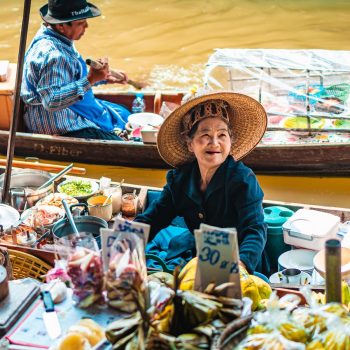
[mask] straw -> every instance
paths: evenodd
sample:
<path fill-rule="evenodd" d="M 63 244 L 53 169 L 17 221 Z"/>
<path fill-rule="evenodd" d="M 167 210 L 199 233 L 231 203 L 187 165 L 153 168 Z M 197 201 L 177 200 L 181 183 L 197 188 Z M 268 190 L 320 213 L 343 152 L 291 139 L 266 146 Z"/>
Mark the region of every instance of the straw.
<path fill-rule="evenodd" d="M 103 203 L 102 206 L 106 205 L 111 197 L 112 197 L 112 193 L 110 194 L 109 194 Z"/>
<path fill-rule="evenodd" d="M 122 186 L 124 182 L 124 179 L 122 179 L 119 184 L 119 187 L 123 187 Z"/>

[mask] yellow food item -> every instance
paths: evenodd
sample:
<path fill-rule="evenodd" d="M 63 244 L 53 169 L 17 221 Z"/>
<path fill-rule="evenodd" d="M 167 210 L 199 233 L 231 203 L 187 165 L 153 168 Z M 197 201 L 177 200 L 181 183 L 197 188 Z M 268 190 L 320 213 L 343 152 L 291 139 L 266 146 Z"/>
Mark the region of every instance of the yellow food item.
<path fill-rule="evenodd" d="M 271 289 L 269 285 L 258 277 L 251 275 L 241 266 L 240 269 L 240 276 L 242 293 L 243 297 L 249 297 L 253 302 L 252 306 L 252 310 L 256 310 L 258 307 L 261 299 L 267 299 L 271 293 Z M 197 265 L 198 261 L 197 257 L 189 261 L 181 271 L 179 275 L 180 284 L 178 289 L 185 290 L 193 290 Z M 261 297 L 260 292 L 262 295 Z"/>
<path fill-rule="evenodd" d="M 91 319 L 87 318 L 86 318 L 79 320 L 78 325 L 79 325 L 87 327 L 93 333 L 97 340 L 98 337 L 98 342 L 105 338 L 105 331 L 101 326 Z M 93 344 L 90 342 L 91 345 L 96 345 L 94 344 Z"/>
<path fill-rule="evenodd" d="M 325 349 L 321 342 L 317 340 L 311 342 L 306 346 L 306 350 L 325 350 Z"/>
<path fill-rule="evenodd" d="M 148 276 L 148 281 L 152 281 L 159 282 L 164 285 L 170 288 L 173 288 L 174 282 L 174 277 L 172 274 L 165 272 L 155 272 L 157 273 L 153 273 Z"/>
<path fill-rule="evenodd" d="M 193 290 L 194 288 L 195 277 L 198 260 L 198 257 L 195 257 L 188 262 L 181 271 L 179 275 L 179 282 L 180 280 L 179 289 L 182 290 Z"/>
<path fill-rule="evenodd" d="M 305 344 L 308 340 L 309 336 L 308 332 L 303 328 L 296 325 L 297 324 L 289 323 L 282 323 L 280 327 L 279 328 L 280 333 L 287 339 L 293 341 L 303 343 Z"/>
<path fill-rule="evenodd" d="M 82 334 L 74 332 L 69 332 L 60 342 L 58 346 L 57 350 L 87 350 L 92 349 L 89 343 L 85 337 Z"/>
<path fill-rule="evenodd" d="M 254 281 L 258 288 L 259 294 L 261 299 L 268 299 L 270 296 L 272 292 L 272 290 L 269 284 L 260 278 L 254 275 L 250 275 L 250 276 Z"/>
<path fill-rule="evenodd" d="M 348 307 L 350 302 L 350 286 L 346 283 L 348 282 L 342 281 L 342 303 L 346 306 Z"/>
<path fill-rule="evenodd" d="M 252 311 L 256 310 L 259 304 L 261 299 L 259 293 L 258 287 L 255 282 L 251 275 L 241 266 L 240 267 L 240 278 L 242 294 L 243 297 L 249 297 L 252 301 Z"/>

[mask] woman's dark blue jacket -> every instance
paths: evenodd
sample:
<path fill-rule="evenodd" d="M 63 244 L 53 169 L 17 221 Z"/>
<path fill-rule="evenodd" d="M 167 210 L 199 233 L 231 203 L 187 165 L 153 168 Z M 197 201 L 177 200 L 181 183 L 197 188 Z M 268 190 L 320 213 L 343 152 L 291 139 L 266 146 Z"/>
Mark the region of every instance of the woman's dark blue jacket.
<path fill-rule="evenodd" d="M 175 217 L 182 216 L 187 226 L 192 233 L 194 229 L 198 229 L 201 223 L 224 228 L 233 227 L 237 228 L 240 258 L 250 272 L 254 271 L 261 258 L 266 241 L 266 229 L 262 207 L 263 193 L 252 170 L 240 162 L 236 162 L 230 155 L 222 165 L 218 168 L 204 193 L 200 192 L 200 174 L 197 160 L 180 168 L 168 171 L 167 182 L 159 198 L 151 203 L 144 213 L 137 216 L 136 221 L 147 223 L 151 225 L 150 240 L 158 232 L 169 225 Z"/>

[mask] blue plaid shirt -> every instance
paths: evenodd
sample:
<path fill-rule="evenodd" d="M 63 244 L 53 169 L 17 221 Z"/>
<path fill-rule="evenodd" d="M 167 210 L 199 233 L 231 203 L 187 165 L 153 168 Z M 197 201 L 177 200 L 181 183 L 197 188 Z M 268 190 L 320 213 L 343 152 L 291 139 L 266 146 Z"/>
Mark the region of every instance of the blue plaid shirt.
<path fill-rule="evenodd" d="M 34 38 L 26 54 L 23 75 L 23 79 L 21 89 L 21 96 L 27 108 L 24 117 L 25 124 L 29 131 L 42 134 L 61 135 L 73 131 L 79 130 L 90 127 L 98 128 L 94 123 L 80 116 L 67 107 L 84 98 L 85 92 L 92 88 L 86 76 L 82 76 L 81 64 L 78 59 L 79 54 L 75 48 L 73 42 L 65 37 L 44 26 L 42 26 Z"/>

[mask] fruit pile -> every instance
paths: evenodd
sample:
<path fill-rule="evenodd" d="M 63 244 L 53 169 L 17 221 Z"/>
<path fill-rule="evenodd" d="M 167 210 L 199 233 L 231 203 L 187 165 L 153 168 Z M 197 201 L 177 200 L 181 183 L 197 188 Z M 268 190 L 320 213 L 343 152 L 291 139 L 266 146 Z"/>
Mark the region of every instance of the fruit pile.
<path fill-rule="evenodd" d="M 180 274 L 176 271 L 173 276 L 163 272 L 150 275 L 144 296 L 149 294 L 149 300 L 145 300 L 146 312 L 136 304 L 135 311 L 131 313 L 129 317 L 117 320 L 109 325 L 106 330 L 106 337 L 113 345 L 113 349 L 139 349 L 140 343 L 144 349 L 221 349 L 227 344 L 231 346 L 238 344 L 245 335 L 252 317 L 250 311 L 252 302 L 247 298 L 239 300 L 223 296 L 222 292 L 228 287 L 232 287 L 229 282 L 219 286 L 210 284 L 203 293 L 195 291 L 193 289 L 197 259 L 193 259 L 184 268 Z M 245 291 L 256 299 L 253 306 L 258 305 L 261 298 L 257 284 L 245 274 Z M 261 289 L 263 295 L 268 294 L 272 291 Z M 117 289 L 123 285 L 121 280 Z M 136 280 L 130 279 L 134 284 Z M 134 278 L 138 274 L 133 274 Z M 127 274 L 125 280 L 128 281 Z"/>
<path fill-rule="evenodd" d="M 238 345 L 237 350 L 279 349 L 312 350 L 341 349 L 350 350 L 350 319 L 349 310 L 341 304 L 335 303 L 320 305 L 310 302 L 311 307 L 297 308 L 290 307 L 290 305 L 283 309 L 279 308 L 282 304 L 270 297 L 270 301 L 265 312 L 259 312 L 255 314 L 251 326 L 248 331 L 248 336 Z"/>

